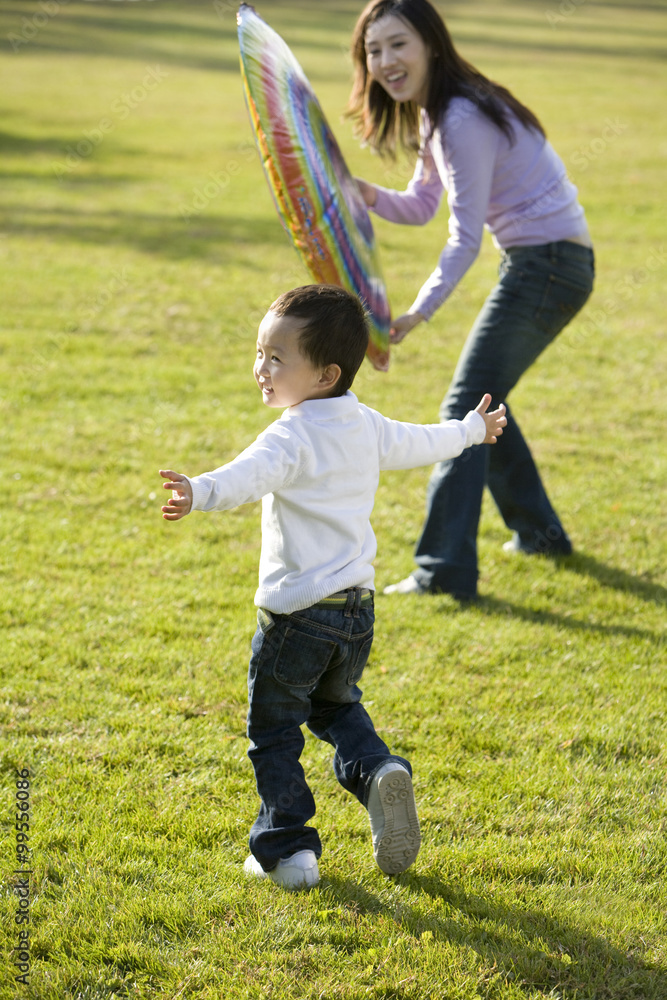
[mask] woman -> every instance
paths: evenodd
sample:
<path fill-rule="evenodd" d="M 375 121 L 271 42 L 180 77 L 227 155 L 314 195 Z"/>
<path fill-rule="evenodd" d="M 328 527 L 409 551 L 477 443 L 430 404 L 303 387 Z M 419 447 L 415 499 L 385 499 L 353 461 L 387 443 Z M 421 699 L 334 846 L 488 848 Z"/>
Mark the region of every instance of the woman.
<path fill-rule="evenodd" d="M 433 218 L 446 189 L 449 208 L 449 237 L 437 264 L 408 311 L 393 321 L 389 339 L 396 345 L 443 304 L 478 255 L 485 224 L 501 251 L 499 281 L 488 297 L 468 337 L 440 412 L 441 419 L 462 418 L 484 392 L 492 392 L 494 406 L 505 399 L 520 377 L 587 301 L 593 286 L 594 257 L 585 217 L 563 164 L 547 140 L 538 118 L 506 89 L 490 81 L 457 54 L 443 20 L 428 0 L 371 0 L 357 21 L 352 44 L 355 78 L 348 109 L 361 138 L 379 152 L 395 155 L 396 147 L 418 151 L 417 167 L 405 193 L 358 181 L 365 203 L 378 215 L 396 223 L 423 224 Z M 385 593 L 448 592 L 463 600 L 477 596 L 477 531 L 485 482 L 514 538 L 503 546 L 510 551 L 564 555 L 573 551 L 569 539 L 548 498 L 527 445 L 508 407 L 506 431 L 493 449 L 480 447 L 436 467 L 429 485 L 426 520 L 415 553 L 417 567 L 407 579 L 386 588 Z"/>

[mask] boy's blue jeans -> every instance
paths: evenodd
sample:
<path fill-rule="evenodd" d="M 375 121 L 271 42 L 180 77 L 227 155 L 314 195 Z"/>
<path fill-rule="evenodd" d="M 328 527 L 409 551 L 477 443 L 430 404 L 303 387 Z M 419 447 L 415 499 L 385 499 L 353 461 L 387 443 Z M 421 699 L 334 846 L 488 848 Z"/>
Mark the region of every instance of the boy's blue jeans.
<path fill-rule="evenodd" d="M 261 807 L 250 834 L 250 850 L 267 872 L 273 869 L 279 860 L 306 848 L 321 856 L 321 841 L 315 828 L 305 825 L 315 815 L 315 803 L 299 759 L 305 743 L 301 727 L 305 723 L 314 735 L 335 747 L 334 772 L 340 784 L 366 806 L 372 778 L 381 765 L 392 759 L 400 762 L 411 772 L 409 762 L 390 753 L 360 701 L 362 693 L 358 686 L 371 649 L 374 623 L 373 603 L 359 607 L 358 591 L 350 590 L 347 608 L 313 607 L 284 616 L 258 609 L 258 628 L 253 639 L 248 681 L 249 698 L 248 733 L 251 744 L 248 753 L 254 768 Z"/>
<path fill-rule="evenodd" d="M 591 249 L 565 240 L 540 246 L 514 248 L 502 252 L 498 284 L 489 295 L 467 339 L 440 412 L 441 420 L 460 419 L 477 405 L 485 392 L 492 393 L 491 409 L 502 403 L 519 379 L 587 301 L 593 287 L 594 257 Z M 412 573 L 424 589 L 474 596 L 477 586 L 477 533 L 484 487 L 486 483 L 507 526 L 518 534 L 522 544 L 533 551 L 569 554 L 571 543 L 549 500 L 527 444 L 509 408 L 506 427 L 495 445 L 468 448 L 458 458 L 437 464 L 430 479 L 427 496 L 427 517 L 414 554 L 418 568 Z M 561 378 L 567 378 L 567 364 L 563 365 Z"/>

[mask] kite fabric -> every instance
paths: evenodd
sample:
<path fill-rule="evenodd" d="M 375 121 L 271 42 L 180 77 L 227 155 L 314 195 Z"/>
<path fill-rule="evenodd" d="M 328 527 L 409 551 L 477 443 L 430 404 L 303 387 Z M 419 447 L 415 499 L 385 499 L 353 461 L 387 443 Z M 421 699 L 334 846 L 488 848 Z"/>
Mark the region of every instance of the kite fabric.
<path fill-rule="evenodd" d="M 390 310 L 371 223 L 364 201 L 348 169 L 314 92 L 302 69 L 284 40 L 266 24 L 250 5 L 242 4 L 237 15 L 241 68 L 246 100 L 262 164 L 282 223 L 315 283 L 329 283 L 344 287 L 360 297 L 369 313 L 370 336 L 368 358 L 377 369 L 388 370 Z"/>

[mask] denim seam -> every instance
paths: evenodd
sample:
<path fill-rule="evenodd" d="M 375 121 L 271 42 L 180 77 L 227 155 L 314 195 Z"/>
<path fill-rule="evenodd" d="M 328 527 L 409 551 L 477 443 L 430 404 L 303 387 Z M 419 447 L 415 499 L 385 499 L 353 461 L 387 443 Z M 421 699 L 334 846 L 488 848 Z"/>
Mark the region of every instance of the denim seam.
<path fill-rule="evenodd" d="M 352 642 L 362 640 L 369 635 L 373 635 L 374 622 L 363 632 L 356 632 L 348 630 L 341 630 L 333 626 L 319 622 L 315 622 L 309 619 L 293 619 L 295 625 L 286 625 L 286 631 L 290 631 L 303 634 L 320 634 L 324 632 L 341 640 L 347 642 Z M 295 627 L 297 621 L 299 627 Z"/>

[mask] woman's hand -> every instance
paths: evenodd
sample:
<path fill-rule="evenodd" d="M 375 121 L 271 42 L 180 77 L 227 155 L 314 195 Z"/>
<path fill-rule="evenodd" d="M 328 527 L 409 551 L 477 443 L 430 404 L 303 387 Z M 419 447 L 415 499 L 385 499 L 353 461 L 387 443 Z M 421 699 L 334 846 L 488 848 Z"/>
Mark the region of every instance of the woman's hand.
<path fill-rule="evenodd" d="M 377 191 L 374 185 L 359 178 L 354 178 L 357 185 L 367 207 L 373 208 L 377 199 Z"/>
<path fill-rule="evenodd" d="M 404 314 L 391 322 L 389 334 L 389 339 L 391 344 L 399 344 L 415 326 L 424 321 L 424 316 L 418 312 Z"/>

